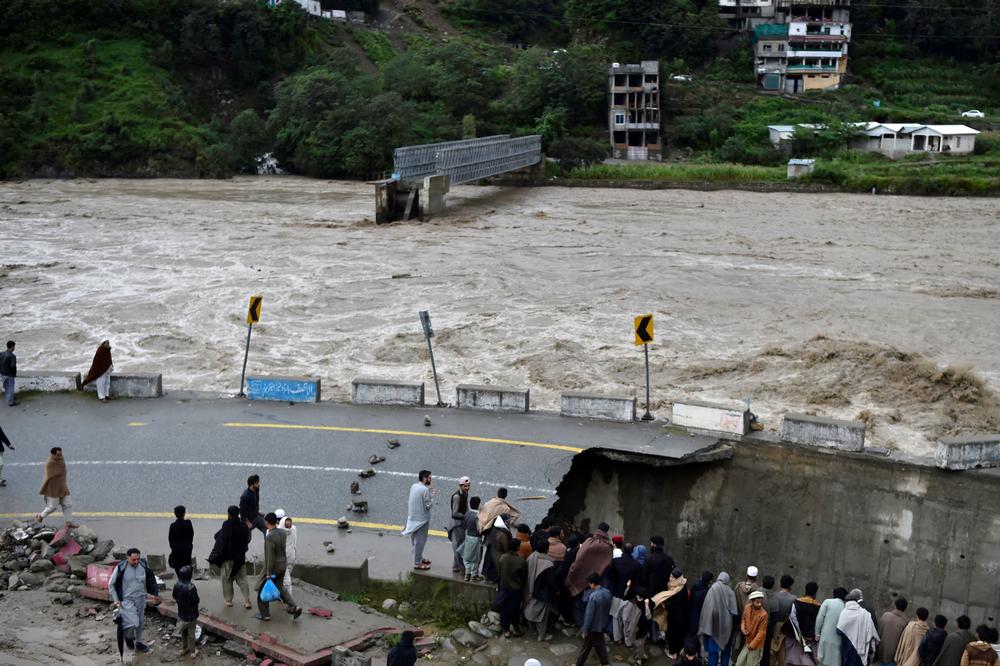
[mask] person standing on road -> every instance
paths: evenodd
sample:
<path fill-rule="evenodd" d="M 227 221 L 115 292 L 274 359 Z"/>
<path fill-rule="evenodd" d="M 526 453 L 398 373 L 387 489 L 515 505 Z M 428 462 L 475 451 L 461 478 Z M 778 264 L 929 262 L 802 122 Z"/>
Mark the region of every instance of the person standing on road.
<path fill-rule="evenodd" d="M 4 459 L 3 452 L 5 447 L 13 451 L 15 448 L 10 441 L 2 429 L 0 427 L 0 487 L 7 486 L 6 481 L 2 478 L 2 474 L 4 465 Z"/>
<path fill-rule="evenodd" d="M 256 586 L 258 611 L 255 617 L 260 620 L 267 621 L 271 619 L 269 602 L 262 600 L 261 595 L 265 584 L 269 578 L 279 590 L 282 602 L 286 604 L 289 613 L 296 619 L 301 615 L 302 611 L 284 585 L 284 576 L 287 565 L 286 546 L 286 532 L 277 528 L 278 517 L 273 513 L 268 513 L 264 519 L 267 529 L 264 548 L 264 565 Z"/>
<path fill-rule="evenodd" d="M 458 482 L 458 488 L 452 495 L 450 499 L 451 520 L 448 530 L 448 535 L 451 542 L 454 554 L 453 573 L 464 574 L 465 570 L 464 563 L 460 554 L 460 550 L 465 538 L 465 531 L 463 527 L 464 518 L 469 509 L 468 505 L 471 482 L 469 476 L 462 476 Z"/>
<path fill-rule="evenodd" d="M 591 573 L 586 580 L 591 592 L 587 602 L 581 629 L 581 633 L 584 639 L 576 660 L 576 666 L 583 666 L 586 662 L 591 650 L 596 650 L 601 666 L 609 666 L 610 662 L 608 656 L 604 631 L 607 625 L 610 613 L 612 597 L 610 591 L 601 586 L 601 575 L 596 573 Z"/>
<path fill-rule="evenodd" d="M 482 558 L 482 543 L 478 525 L 478 511 L 480 504 L 480 498 L 476 496 L 469 499 L 469 509 L 464 518 L 462 528 L 465 534 L 461 549 L 461 555 L 465 569 L 464 581 L 474 580 L 478 581 L 482 579 L 478 572 Z"/>
<path fill-rule="evenodd" d="M 905 612 L 908 606 L 908 600 L 900 596 L 894 603 L 895 608 L 883 614 L 880 621 L 880 642 L 876 652 L 876 666 L 895 666 L 895 655 L 903 632 L 910 620 Z"/>
<path fill-rule="evenodd" d="M 275 512 L 278 519 L 278 528 L 285 532 L 286 540 L 286 552 L 287 566 L 285 571 L 284 584 L 286 589 L 291 593 L 292 587 L 292 582 L 291 573 L 294 565 L 297 560 L 297 527 L 294 525 L 292 517 L 287 515 L 283 509 L 279 509 Z"/>
<path fill-rule="evenodd" d="M 42 512 L 36 515 L 36 521 L 40 523 L 58 508 L 62 510 L 66 527 L 79 527 L 73 521 L 72 507 L 70 499 L 70 492 L 67 485 L 67 470 L 61 447 L 53 447 L 50 451 L 50 455 L 45 465 L 45 475 L 39 494 L 43 496 L 46 505 Z"/>
<path fill-rule="evenodd" d="M 191 565 L 192 557 L 194 533 L 192 522 L 186 518 L 186 509 L 183 505 L 179 505 L 174 508 L 175 521 L 170 525 L 168 533 L 168 540 L 170 551 L 168 558 L 168 566 L 174 569 L 179 578 L 179 571 L 182 567 Z"/>
<path fill-rule="evenodd" d="M 108 588 L 113 608 L 120 608 L 120 615 L 116 621 L 120 622 L 127 646 L 142 654 L 151 650 L 142 640 L 144 625 L 144 617 L 147 601 L 151 600 L 158 605 L 161 601 L 157 584 L 153 573 L 141 559 L 141 554 L 138 548 L 130 548 L 127 552 L 127 559 L 116 566 L 109 580 Z"/>
<path fill-rule="evenodd" d="M 14 399 L 16 375 L 17 375 L 16 356 L 14 353 L 15 345 L 15 341 L 8 341 L 6 344 L 6 351 L 0 353 L 0 376 L 6 401 L 9 406 L 14 406 L 19 403 Z"/>
<path fill-rule="evenodd" d="M 262 534 L 266 535 L 264 517 L 259 508 L 260 504 L 259 493 L 261 481 L 258 475 L 255 474 L 248 477 L 247 482 L 247 487 L 241 495 L 239 508 L 241 516 L 247 528 L 251 530 L 255 528 L 261 531 Z"/>
<path fill-rule="evenodd" d="M 764 608 L 765 593 L 761 590 L 753 590 L 748 596 L 748 602 L 743 611 L 741 622 L 741 629 L 745 642 L 744 649 L 740 652 L 736 666 L 756 666 L 760 664 L 767 632 L 768 618 L 768 612 Z"/>
<path fill-rule="evenodd" d="M 410 536 L 412 549 L 413 563 L 413 568 L 419 570 L 426 570 L 430 568 L 431 561 L 423 558 L 423 553 L 429 530 L 433 493 L 431 488 L 432 476 L 430 470 L 421 470 L 418 474 L 418 481 L 411 486 L 408 501 L 408 511 L 407 522 L 401 534 Z"/>
<path fill-rule="evenodd" d="M 248 583 L 245 568 L 246 554 L 251 536 L 251 531 L 241 519 L 239 507 L 232 505 L 228 507 L 228 517 L 220 529 L 215 535 L 215 543 L 208 563 L 221 567 L 221 581 L 225 606 L 233 607 L 234 581 L 244 596 L 244 607 L 248 609 L 252 608 Z"/>
<path fill-rule="evenodd" d="M 700 619 L 698 632 L 703 638 L 709 666 L 728 666 L 730 662 L 734 624 L 738 617 L 736 595 L 730 586 L 730 575 L 721 571 L 706 595 Z"/>
<path fill-rule="evenodd" d="M 971 619 L 965 615 L 957 617 L 956 622 L 958 629 L 947 636 L 940 652 L 933 666 L 961 666 L 961 661 L 967 645 L 976 640 L 976 636 L 970 631 Z"/>
<path fill-rule="evenodd" d="M 195 639 L 196 623 L 199 613 L 200 600 L 197 589 L 191 580 L 192 570 L 188 564 L 179 568 L 177 572 L 178 582 L 173 588 L 172 596 L 176 603 L 178 619 L 177 629 L 181 637 L 182 649 L 180 653 L 181 658 L 188 655 L 193 658 L 198 655 Z"/>
<path fill-rule="evenodd" d="M 840 614 L 844 611 L 847 590 L 841 586 L 833 589 L 833 598 L 827 599 L 821 605 L 817 615 L 816 624 L 816 636 L 818 643 L 818 666 L 841 666 L 841 638 L 837 631 L 837 626 Z"/>
<path fill-rule="evenodd" d="M 90 369 L 81 384 L 84 386 L 93 381 L 97 390 L 99 401 L 106 402 L 111 399 L 109 395 L 110 391 L 110 378 L 114 368 L 111 353 L 111 346 L 109 340 L 104 340 L 99 346 L 96 351 Z"/>

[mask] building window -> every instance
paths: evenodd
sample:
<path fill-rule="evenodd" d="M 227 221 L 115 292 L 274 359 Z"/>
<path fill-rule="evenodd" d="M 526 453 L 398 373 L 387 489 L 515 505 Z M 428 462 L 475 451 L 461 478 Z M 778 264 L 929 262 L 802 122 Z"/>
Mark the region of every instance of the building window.
<path fill-rule="evenodd" d="M 625 123 L 625 113 L 615 113 L 614 117 L 614 121 L 616 125 L 620 125 Z"/>
<path fill-rule="evenodd" d="M 956 137 L 955 140 L 955 147 L 957 148 L 961 148 L 961 141 L 962 141 L 961 137 Z"/>
<path fill-rule="evenodd" d="M 770 44 L 763 44 L 763 50 L 766 51 L 771 51 L 772 49 L 772 45 Z"/>

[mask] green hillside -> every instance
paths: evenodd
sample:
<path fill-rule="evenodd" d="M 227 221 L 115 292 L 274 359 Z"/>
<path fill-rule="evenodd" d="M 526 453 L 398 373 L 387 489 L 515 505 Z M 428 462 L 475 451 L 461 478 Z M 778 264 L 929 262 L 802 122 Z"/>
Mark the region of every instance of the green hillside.
<path fill-rule="evenodd" d="M 692 164 L 724 163 L 775 167 L 785 159 L 768 143 L 766 124 L 812 122 L 834 126 L 858 120 L 965 123 L 981 128 L 976 155 L 898 166 L 876 156 L 847 155 L 837 137 L 798 146 L 824 162 L 816 178 L 853 190 L 900 176 L 912 191 L 981 192 L 996 189 L 1000 103 L 1000 0 L 979 3 L 977 12 L 958 0 L 937 0 L 936 5 L 854 1 L 850 73 L 841 89 L 789 97 L 764 93 L 754 86 L 749 39 L 727 27 L 716 15 L 717 2 L 686 0 L 388 0 L 368 24 L 341 25 L 308 16 L 289 0 L 273 9 L 262 0 L 117 0 L 10 0 L 0 5 L 0 146 L 8 157 L 0 168 L 0 176 L 219 176 L 253 169 L 255 156 L 272 151 L 286 170 L 323 177 L 369 177 L 389 169 L 394 146 L 493 133 L 541 133 L 547 155 L 560 159 L 563 177 L 606 156 L 606 68 L 608 63 L 660 59 L 665 161 Z M 374 0 L 340 3 L 345 9 L 376 9 Z M 986 120 L 962 120 L 960 110 L 983 109 Z M 673 73 L 691 74 L 690 82 L 670 80 Z"/>

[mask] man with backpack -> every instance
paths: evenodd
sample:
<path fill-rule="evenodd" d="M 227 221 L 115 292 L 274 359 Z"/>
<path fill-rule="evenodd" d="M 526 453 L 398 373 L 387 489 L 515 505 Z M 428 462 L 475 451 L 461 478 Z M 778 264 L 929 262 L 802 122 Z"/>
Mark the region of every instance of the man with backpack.
<path fill-rule="evenodd" d="M 108 588 L 113 608 L 120 610 L 117 620 L 123 632 L 126 645 L 137 652 L 146 654 L 151 648 L 141 640 L 144 627 L 144 616 L 147 600 L 151 600 L 158 605 L 161 601 L 155 576 L 146 563 L 141 559 L 139 548 L 130 548 L 127 552 L 127 559 L 116 566 L 108 583 Z"/>

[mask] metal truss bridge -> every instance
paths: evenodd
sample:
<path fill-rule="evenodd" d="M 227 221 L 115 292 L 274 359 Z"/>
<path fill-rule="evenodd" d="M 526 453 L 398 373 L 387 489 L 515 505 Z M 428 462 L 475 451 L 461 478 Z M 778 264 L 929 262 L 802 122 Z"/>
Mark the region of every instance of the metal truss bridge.
<path fill-rule="evenodd" d="M 497 135 L 488 137 L 397 148 L 394 152 L 393 179 L 406 182 L 418 182 L 429 176 L 447 175 L 452 185 L 497 175 L 537 164 L 541 159 L 541 135 L 512 138 L 508 135 Z"/>

